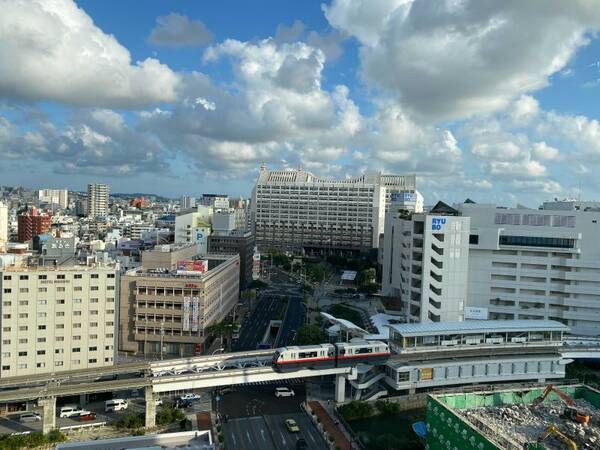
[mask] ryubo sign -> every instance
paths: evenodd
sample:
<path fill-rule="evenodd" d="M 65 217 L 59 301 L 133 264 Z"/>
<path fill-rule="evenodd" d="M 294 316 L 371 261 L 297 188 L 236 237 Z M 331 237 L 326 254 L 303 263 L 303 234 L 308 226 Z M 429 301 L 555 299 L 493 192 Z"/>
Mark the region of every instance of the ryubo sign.
<path fill-rule="evenodd" d="M 442 229 L 448 220 L 444 217 L 434 217 L 432 218 L 431 229 L 434 231 L 438 231 L 442 230 Z"/>

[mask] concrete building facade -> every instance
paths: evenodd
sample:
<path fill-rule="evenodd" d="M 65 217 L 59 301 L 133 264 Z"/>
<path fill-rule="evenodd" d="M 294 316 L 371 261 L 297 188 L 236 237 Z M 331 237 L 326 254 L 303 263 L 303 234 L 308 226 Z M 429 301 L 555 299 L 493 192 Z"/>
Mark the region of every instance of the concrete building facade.
<path fill-rule="evenodd" d="M 18 226 L 17 237 L 18 242 L 26 242 L 31 240 L 35 237 L 47 232 L 50 228 L 52 223 L 52 217 L 50 214 L 38 212 L 36 208 L 33 208 L 31 212 L 19 215 L 17 219 Z"/>
<path fill-rule="evenodd" d="M 0 252 L 5 250 L 6 244 L 7 244 L 9 235 L 8 230 L 8 207 L 0 201 Z"/>
<path fill-rule="evenodd" d="M 88 184 L 87 192 L 86 213 L 88 217 L 104 216 L 108 215 L 109 186 L 105 184 Z"/>
<path fill-rule="evenodd" d="M 415 176 L 383 175 L 379 173 L 367 173 L 351 179 L 339 180 L 330 180 L 320 179 L 311 173 L 301 170 L 270 171 L 262 167 L 252 194 L 251 209 L 251 221 L 257 244 L 260 250 L 278 249 L 298 253 L 305 252 L 368 251 L 378 247 L 379 235 L 383 232 L 385 212 L 390 203 L 393 192 L 415 191 Z"/>
<path fill-rule="evenodd" d="M 255 242 L 254 237 L 251 232 L 246 232 L 242 230 L 234 230 L 221 233 L 215 233 L 209 236 L 208 243 L 208 252 L 214 254 L 225 254 L 227 255 L 238 254 L 240 258 L 240 290 L 245 289 L 252 280 L 253 260 Z"/>
<path fill-rule="evenodd" d="M 38 198 L 41 203 L 45 203 L 52 204 L 60 206 L 60 208 L 65 209 L 68 207 L 68 189 L 40 189 L 38 192 Z"/>
<path fill-rule="evenodd" d="M 118 268 L 114 266 L 72 266 L 55 268 L 45 267 L 11 267 L 0 271 L 1 323 L 0 331 L 1 351 L 0 378 L 31 375 L 98 367 L 109 366 L 114 363 L 118 309 Z"/>
<path fill-rule="evenodd" d="M 469 253 L 469 218 L 458 216 L 458 211 L 439 203 L 428 214 L 417 214 L 389 212 L 386 218 L 383 249 L 382 291 L 384 295 L 400 298 L 408 322 L 442 322 L 463 320 L 463 312 L 467 297 L 467 284 Z"/>
<path fill-rule="evenodd" d="M 207 327 L 223 320 L 231 312 L 239 297 L 239 279 L 240 261 L 238 255 L 207 255 L 208 271 L 196 274 L 179 274 L 175 271 L 165 272 L 140 268 L 129 271 L 121 277 L 120 341 L 119 350 L 138 354 L 190 356 L 201 352 L 206 338 L 205 331 Z"/>
<path fill-rule="evenodd" d="M 167 270 L 176 270 L 178 260 L 188 260 L 195 259 L 199 254 L 198 245 L 193 243 L 183 243 L 181 244 L 168 244 L 156 246 L 151 250 L 143 251 L 141 255 L 141 261 L 142 265 L 145 269 L 154 270 L 160 269 Z"/>
<path fill-rule="evenodd" d="M 575 334 L 600 335 L 600 208 L 574 202 L 548 202 L 540 209 L 510 208 L 499 208 L 494 205 L 465 203 L 456 207 L 471 219 L 467 311 L 467 317 L 472 309 L 487 319 L 553 319 L 568 325 Z"/>
<path fill-rule="evenodd" d="M 200 253 L 207 254 L 208 237 L 212 231 L 212 225 L 213 208 L 201 205 L 199 205 L 196 211 L 178 215 L 175 220 L 175 243 L 195 243 L 199 245 Z"/>

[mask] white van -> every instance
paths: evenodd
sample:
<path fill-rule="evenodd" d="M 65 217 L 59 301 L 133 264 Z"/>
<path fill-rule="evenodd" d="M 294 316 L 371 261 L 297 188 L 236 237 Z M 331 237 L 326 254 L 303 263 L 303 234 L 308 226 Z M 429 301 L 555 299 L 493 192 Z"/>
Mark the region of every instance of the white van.
<path fill-rule="evenodd" d="M 295 392 L 291 389 L 286 387 L 279 387 L 275 389 L 275 395 L 277 398 L 295 396 Z"/>
<path fill-rule="evenodd" d="M 122 399 L 114 399 L 110 400 L 105 401 L 105 412 L 109 412 L 125 410 L 128 408 L 128 404 L 126 400 Z"/>
<path fill-rule="evenodd" d="M 59 417 L 61 418 L 65 418 L 76 417 L 80 415 L 83 410 L 83 409 L 76 405 L 66 405 L 60 408 Z"/>

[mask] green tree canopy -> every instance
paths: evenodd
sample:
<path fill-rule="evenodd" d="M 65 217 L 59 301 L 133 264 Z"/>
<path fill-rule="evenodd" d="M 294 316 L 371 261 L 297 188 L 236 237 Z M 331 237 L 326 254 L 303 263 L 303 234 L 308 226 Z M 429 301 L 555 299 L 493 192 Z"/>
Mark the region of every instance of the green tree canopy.
<path fill-rule="evenodd" d="M 316 325 L 305 324 L 297 330 L 296 340 L 295 344 L 300 345 L 308 345 L 319 344 L 325 342 L 326 338 L 325 334 L 321 328 Z"/>

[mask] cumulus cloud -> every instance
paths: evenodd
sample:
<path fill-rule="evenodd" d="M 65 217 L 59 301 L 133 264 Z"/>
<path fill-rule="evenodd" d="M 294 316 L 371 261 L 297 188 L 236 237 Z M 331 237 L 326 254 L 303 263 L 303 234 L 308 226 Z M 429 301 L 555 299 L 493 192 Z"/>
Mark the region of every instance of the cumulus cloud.
<path fill-rule="evenodd" d="M 203 22 L 199 20 L 190 20 L 187 16 L 176 13 L 171 13 L 165 16 L 159 16 L 156 20 L 157 24 L 148 37 L 148 41 L 153 44 L 161 46 L 181 47 L 198 46 L 208 44 L 212 39 L 212 34 Z"/>
<path fill-rule="evenodd" d="M 335 61 L 343 54 L 342 43 L 345 38 L 344 34 L 336 30 L 318 32 L 314 30 L 308 31 L 304 23 L 299 20 L 295 20 L 292 25 L 288 26 L 284 24 L 278 25 L 274 38 L 275 42 L 279 44 L 290 43 L 301 41 L 305 41 L 309 46 L 320 49 L 326 57 L 328 61 Z"/>
<path fill-rule="evenodd" d="M 588 42 L 586 33 L 600 27 L 600 10 L 595 3 L 585 0 L 547 0 L 541 5 L 537 2 L 481 0 L 448 1 L 388 0 L 334 0 L 331 5 L 324 7 L 326 16 L 332 26 L 357 38 L 361 45 L 360 54 L 364 79 L 385 91 L 395 93 L 404 106 L 419 116 L 430 120 L 455 119 L 505 108 L 513 98 L 548 85 L 548 77 L 564 68 L 577 50 Z"/>
<path fill-rule="evenodd" d="M 150 58 L 133 63 L 129 52 L 111 35 L 106 34 L 94 24 L 91 18 L 71 0 L 4 0 L 0 17 L 0 97 L 26 101 L 49 100 L 77 106 L 136 108 L 175 100 L 179 76 L 156 59 Z"/>

